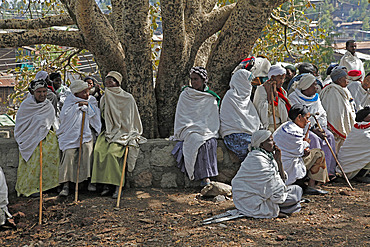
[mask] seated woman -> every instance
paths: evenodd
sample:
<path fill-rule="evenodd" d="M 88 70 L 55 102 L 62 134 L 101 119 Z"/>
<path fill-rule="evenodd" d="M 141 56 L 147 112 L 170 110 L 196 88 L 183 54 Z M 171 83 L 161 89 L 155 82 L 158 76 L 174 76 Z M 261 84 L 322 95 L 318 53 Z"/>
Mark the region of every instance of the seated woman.
<path fill-rule="evenodd" d="M 29 93 L 26 98 L 22 103 L 17 113 L 14 135 L 16 141 L 19 147 L 19 162 L 17 176 L 16 188 L 18 196 L 23 195 L 28 197 L 32 194 L 39 192 L 40 155 L 40 143 L 42 140 L 43 173 L 43 192 L 58 186 L 59 166 L 59 150 L 58 141 L 54 131 L 51 130 L 52 126 L 57 129 L 57 122 L 55 114 L 55 109 L 51 103 L 47 98 L 47 83 L 42 79 L 32 81 L 29 86 Z"/>
<path fill-rule="evenodd" d="M 308 125 L 310 114 L 306 106 L 297 104 L 292 106 L 289 112 L 289 117 L 293 121 L 286 122 L 278 128 L 274 134 L 274 140 L 281 151 L 282 162 L 284 169 L 288 176 L 285 182 L 287 185 L 296 184 L 300 186 L 304 189 L 304 193 L 309 194 L 325 194 L 329 192 L 316 188 L 316 181 L 324 183 L 329 181 L 326 165 L 324 152 L 317 148 L 313 149 L 309 149 L 309 140 L 305 135 L 304 130 Z M 308 187 L 306 186 L 305 181 L 308 177 Z"/>
<path fill-rule="evenodd" d="M 359 80 L 355 80 L 352 76 L 352 81 L 347 87 L 349 91 L 350 91 L 355 103 L 355 107 L 356 111 L 360 110 L 366 106 L 370 105 L 370 73 L 368 73 L 365 77 L 363 83 Z M 361 75 L 360 71 L 353 71 L 353 70 L 348 72 L 348 76 L 352 72 L 359 72 L 357 77 L 361 79 Z"/>
<path fill-rule="evenodd" d="M 253 104 L 250 100 L 250 96 L 252 88 L 251 82 L 253 78 L 252 73 L 244 69 L 240 69 L 233 74 L 230 83 L 230 88 L 225 95 L 221 104 L 220 115 L 220 133 L 227 148 L 234 152 L 242 162 L 248 154 L 248 146 L 251 141 L 251 137 L 252 133 L 258 130 L 261 124 L 258 114 Z"/>
<path fill-rule="evenodd" d="M 219 97 L 214 92 L 209 90 L 206 84 L 208 80 L 207 71 L 202 67 L 193 67 L 190 71 L 191 86 L 184 87 L 179 99 L 176 110 L 174 128 L 174 140 L 179 141 L 174 148 L 172 153 L 175 157 L 182 172 L 186 173 L 191 180 L 202 180 L 201 185 L 203 186 L 210 183 L 210 177 L 218 176 L 217 163 L 217 141 L 219 126 L 220 126 L 218 108 Z"/>
<path fill-rule="evenodd" d="M 262 85 L 258 86 L 255 94 L 253 102 L 259 115 L 263 128 L 274 132 L 274 120 L 273 116 L 272 101 L 276 109 L 275 114 L 275 118 L 277 127 L 288 120 L 288 112 L 291 106 L 289 101 L 287 98 L 287 93 L 282 87 L 284 80 L 286 72 L 284 68 L 279 65 L 273 65 L 270 69 L 268 74 L 269 80 Z M 272 85 L 276 85 L 276 90 L 275 92 Z"/>
<path fill-rule="evenodd" d="M 277 162 L 281 162 L 281 152 L 276 146 L 274 142 L 270 131 L 264 130 L 259 130 L 253 133 L 251 143 L 251 151 L 242 163 L 240 168 L 232 181 L 233 200 L 236 207 L 242 214 L 249 217 L 260 218 L 287 217 L 285 215 L 300 211 L 301 207 L 300 202 L 302 194 L 302 189 L 297 185 L 290 185 L 286 186 L 279 173 Z"/>
<path fill-rule="evenodd" d="M 8 220 L 12 218 L 12 216 L 9 212 L 7 206 L 9 202 L 8 201 L 8 188 L 6 182 L 5 176 L 1 167 L 0 168 L 0 227 L 6 223 L 7 221 Z"/>
<path fill-rule="evenodd" d="M 334 152 L 335 152 L 335 144 L 334 135 L 327 128 L 327 116 L 326 112 L 321 103 L 319 96 L 317 92 L 316 82 L 316 78 L 311 74 L 304 74 L 298 82 L 295 89 L 288 97 L 292 105 L 298 104 L 307 106 L 308 109 L 311 114 L 309 121 L 311 122 L 311 128 L 309 132 L 310 145 L 310 149 L 318 148 L 324 151 L 325 155 L 326 163 L 329 175 L 329 176 L 335 177 L 335 172 L 336 162 L 329 148 L 324 139 L 324 137 L 327 137 L 328 141 Z M 321 132 L 313 116 L 311 115 L 318 114 L 316 117 L 318 121 L 324 132 Z"/>
<path fill-rule="evenodd" d="M 145 143 L 146 139 L 142 135 L 142 125 L 138 109 L 135 100 L 132 95 L 122 89 L 120 85 L 122 82 L 122 75 L 118 72 L 114 71 L 110 71 L 105 78 L 105 93 L 101 99 L 100 104 L 105 125 L 105 131 L 102 132 L 97 139 L 94 152 L 94 159 L 91 183 L 100 183 L 105 184 L 101 196 L 107 195 L 113 191 L 112 198 L 117 198 L 119 194 L 119 188 L 122 172 L 125 151 L 128 147 L 127 169 L 129 173 L 134 170 L 137 157 L 140 149 L 139 144 Z"/>
<path fill-rule="evenodd" d="M 370 154 L 369 150 L 370 142 L 370 107 L 367 106 L 357 112 L 355 121 L 357 122 L 352 129 L 345 141 L 338 154 L 338 159 L 344 171 L 349 179 L 354 179 L 360 182 L 370 183 L 370 178 L 365 175 L 369 174 L 370 168 Z M 337 172 L 341 173 L 341 172 L 337 167 Z"/>

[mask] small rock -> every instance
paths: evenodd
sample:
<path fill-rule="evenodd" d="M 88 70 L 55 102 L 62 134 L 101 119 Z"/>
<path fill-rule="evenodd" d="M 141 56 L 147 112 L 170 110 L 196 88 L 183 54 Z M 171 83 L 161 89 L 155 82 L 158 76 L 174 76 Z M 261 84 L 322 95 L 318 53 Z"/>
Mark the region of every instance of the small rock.
<path fill-rule="evenodd" d="M 282 235 L 277 235 L 276 238 L 277 241 L 282 241 L 286 239 L 286 236 Z"/>
<path fill-rule="evenodd" d="M 344 195 L 349 196 L 350 194 L 350 192 L 346 190 L 342 191 L 339 192 L 340 195 Z"/>
<path fill-rule="evenodd" d="M 226 197 L 223 195 L 219 195 L 213 198 L 214 203 L 215 202 L 219 202 L 226 201 Z"/>
<path fill-rule="evenodd" d="M 219 224 L 219 227 L 226 228 L 227 228 L 227 225 L 223 224 Z"/>

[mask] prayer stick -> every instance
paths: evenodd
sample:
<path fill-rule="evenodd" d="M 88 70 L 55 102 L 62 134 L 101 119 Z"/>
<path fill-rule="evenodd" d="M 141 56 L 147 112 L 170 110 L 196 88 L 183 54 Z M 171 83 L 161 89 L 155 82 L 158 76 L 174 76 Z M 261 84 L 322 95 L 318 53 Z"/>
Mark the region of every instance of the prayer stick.
<path fill-rule="evenodd" d="M 276 90 L 276 86 L 274 83 L 273 86 L 271 89 L 271 96 L 272 112 L 273 116 L 274 130 L 276 130 L 277 129 L 276 122 L 275 110 L 274 101 L 274 93 Z"/>
<path fill-rule="evenodd" d="M 343 169 L 338 160 L 333 150 L 326 137 L 324 135 L 324 139 L 330 150 L 332 154 L 335 159 L 337 164 L 341 171 L 347 183 L 352 190 L 354 190 L 354 189 L 351 184 Z M 324 131 L 320 125 L 315 115 L 317 115 L 320 113 L 317 113 L 313 114 L 313 116 L 318 126 L 321 131 Z"/>
<path fill-rule="evenodd" d="M 43 192 L 42 185 L 42 157 L 43 159 L 42 150 L 42 139 L 40 142 L 40 173 L 39 177 L 40 179 L 39 183 L 40 183 L 39 187 L 40 191 L 39 212 L 39 225 L 43 224 L 42 223 L 42 211 L 43 201 L 43 197 L 42 190 Z"/>
<path fill-rule="evenodd" d="M 118 196 L 116 206 L 118 209 L 120 205 L 120 200 L 122 191 L 124 175 L 125 173 L 125 169 L 127 160 L 128 152 L 128 144 L 125 148 L 124 160 L 123 165 L 121 177 L 119 188 Z"/>
<path fill-rule="evenodd" d="M 82 123 L 80 137 L 79 154 L 78 160 L 77 175 L 76 179 L 75 194 L 75 202 L 79 201 L 78 200 L 78 193 L 79 175 L 81 159 L 82 150 L 83 134 L 85 119 L 85 115 L 87 114 L 83 111 L 82 119 Z"/>

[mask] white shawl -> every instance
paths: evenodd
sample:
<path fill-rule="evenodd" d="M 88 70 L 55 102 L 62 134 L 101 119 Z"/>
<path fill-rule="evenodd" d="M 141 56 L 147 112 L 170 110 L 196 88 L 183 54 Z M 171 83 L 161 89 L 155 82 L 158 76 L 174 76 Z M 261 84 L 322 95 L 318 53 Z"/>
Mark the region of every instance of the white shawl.
<path fill-rule="evenodd" d="M 21 153 L 23 159 L 27 162 L 40 142 L 45 138 L 53 124 L 55 129 L 57 126 L 57 121 L 55 115 L 55 110 L 53 106 L 50 101 L 46 99 L 44 102 L 37 103 L 33 95 L 28 94 L 27 98 L 22 102 L 16 116 L 16 121 L 15 125 L 14 134 L 15 139 L 18 144 L 20 153 Z"/>
<path fill-rule="evenodd" d="M 60 149 L 64 152 L 65 150 L 79 147 L 83 112 L 86 112 L 83 134 L 83 143 L 86 143 L 92 140 L 93 136 L 90 126 L 99 134 L 101 130 L 100 110 L 99 110 L 96 99 L 90 95 L 88 101 L 77 97 L 72 94 L 69 94 L 66 99 L 62 108 L 60 115 L 60 120 L 61 122 L 59 130 L 56 133 L 58 137 L 59 145 Z M 88 106 L 84 105 L 80 107 L 77 102 L 81 101 L 88 102 Z"/>
<path fill-rule="evenodd" d="M 277 164 L 275 160 L 271 160 L 266 154 L 259 150 L 252 150 L 242 163 L 240 168 L 232 181 L 233 200 L 236 207 L 243 215 L 256 218 L 268 218 L 277 217 L 279 212 L 279 204 L 283 204 L 288 195 L 286 187 L 278 172 Z"/>
<path fill-rule="evenodd" d="M 361 169 L 370 163 L 370 154 L 369 150 L 370 144 L 370 127 L 365 129 L 356 128 L 357 125 L 354 126 L 347 137 L 339 151 L 338 155 L 338 159 L 345 173 L 349 173 Z M 359 125 L 364 125 L 369 124 L 369 122 L 360 122 Z M 338 173 L 340 171 L 337 169 Z"/>
<path fill-rule="evenodd" d="M 333 83 L 327 86 L 321 91 L 320 96 L 322 103 L 322 105 L 326 111 L 327 115 L 327 120 L 329 128 L 339 135 L 344 139 L 348 134 L 350 132 L 355 120 L 355 112 L 354 107 L 350 100 L 353 100 L 351 94 L 347 88 L 344 88 L 339 85 Z"/>
<path fill-rule="evenodd" d="M 266 91 L 263 85 L 259 85 L 261 86 L 258 86 L 255 92 L 253 103 L 254 104 L 259 116 L 264 129 L 268 129 L 269 125 L 274 123 L 273 121 L 272 110 L 271 105 L 268 104 L 268 96 Z M 288 121 L 288 114 L 285 101 L 279 97 L 278 100 L 278 105 L 276 109 L 277 109 L 278 117 L 276 117 L 276 123 L 279 124 L 283 123 L 287 121 Z M 282 87 L 282 91 L 285 97 L 288 96 L 286 92 Z"/>
<path fill-rule="evenodd" d="M 232 77 L 230 83 L 230 89 L 226 93 L 221 104 L 220 113 L 220 133 L 222 137 L 235 133 L 244 133 L 251 134 L 259 129 L 260 125 L 260 120 L 257 112 L 253 104 L 250 100 L 250 96 L 252 88 L 251 81 L 252 77 L 250 72 L 244 69 L 239 69 Z"/>
<path fill-rule="evenodd" d="M 114 142 L 124 146 L 128 145 L 137 147 L 141 144 L 146 142 L 145 138 L 141 137 L 142 131 L 142 125 L 138 109 L 135 101 L 132 95 L 119 87 L 106 87 L 105 93 L 101 99 L 101 107 L 106 126 L 105 134 L 105 139 L 110 143 Z"/>
<path fill-rule="evenodd" d="M 302 157 L 304 154 L 304 149 L 309 148 L 309 143 L 303 140 L 304 136 L 304 129 L 301 128 L 293 122 L 290 121 L 280 126 L 273 134 L 273 138 L 276 144 L 281 150 L 281 158 L 283 165 L 284 170 L 287 174 L 287 179 L 285 183 L 288 185 L 292 184 L 298 179 L 303 178 L 306 174 L 306 168 L 303 161 Z"/>
<path fill-rule="evenodd" d="M 360 70 L 362 74 L 362 78 L 361 80 L 363 81 L 365 77 L 365 73 L 364 66 L 361 60 L 357 57 L 356 52 L 353 56 L 349 51 L 346 51 L 346 52 L 343 56 L 340 61 L 339 66 L 343 66 L 347 68 L 347 71 L 356 70 Z"/>
<path fill-rule="evenodd" d="M 6 182 L 5 176 L 1 167 L 0 168 L 0 212 L 2 208 L 5 208 L 8 204 L 8 188 Z M 1 215 L 1 211 L 0 213 Z"/>
<path fill-rule="evenodd" d="M 187 86 L 180 95 L 176 110 L 174 129 L 174 140 L 184 141 L 183 148 L 183 152 L 186 170 L 189 177 L 192 181 L 194 178 L 194 167 L 199 147 L 205 143 L 209 139 L 218 137 L 218 132 L 220 124 L 217 102 L 215 97 L 209 93 L 196 90 Z"/>
<path fill-rule="evenodd" d="M 327 126 L 327 116 L 326 112 L 321 103 L 320 97 L 317 93 L 314 95 L 310 97 L 308 97 L 303 94 L 302 94 L 300 90 L 296 88 L 288 97 L 292 105 L 298 104 L 307 106 L 309 111 L 312 115 L 318 112 L 320 114 L 316 116 L 321 127 L 326 128 Z M 309 120 L 313 126 L 316 122 L 314 119 L 315 118 L 311 116 Z"/>
<path fill-rule="evenodd" d="M 370 91 L 366 91 L 362 86 L 361 82 L 359 81 L 352 81 L 347 87 L 351 94 L 354 99 L 357 111 L 364 108 L 365 106 L 370 105 Z"/>

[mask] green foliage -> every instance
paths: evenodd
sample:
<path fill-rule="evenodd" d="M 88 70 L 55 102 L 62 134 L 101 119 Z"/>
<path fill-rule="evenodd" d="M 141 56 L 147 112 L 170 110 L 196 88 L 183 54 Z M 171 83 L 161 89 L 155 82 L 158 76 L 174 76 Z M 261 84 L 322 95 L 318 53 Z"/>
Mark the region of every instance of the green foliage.
<path fill-rule="evenodd" d="M 87 76 L 78 69 L 79 63 L 79 59 L 78 55 L 83 56 L 86 52 L 86 50 L 80 50 L 73 48 L 69 48 L 52 45 L 36 45 L 30 54 L 29 49 L 22 48 L 18 48 L 16 62 L 21 63 L 27 63 L 28 66 L 20 66 L 8 71 L 8 72 L 16 75 L 16 80 L 17 82 L 14 88 L 14 93 L 9 96 L 8 100 L 14 104 L 14 105 L 19 106 L 28 92 L 28 83 L 34 79 L 37 72 L 41 70 L 47 71 L 48 73 L 57 72 L 61 73 L 62 79 L 66 79 L 68 73 L 73 73 L 78 74 L 82 77 Z M 8 115 L 15 115 L 16 109 L 9 108 Z M 69 85 L 70 81 L 66 81 L 64 80 L 67 85 Z"/>
<path fill-rule="evenodd" d="M 330 30 L 325 28 L 328 24 L 321 26 L 321 19 L 315 22 L 312 21 L 306 13 L 315 13 L 317 7 L 305 0 L 290 0 L 273 11 L 272 15 L 263 31 L 261 36 L 256 42 L 251 53 L 255 56 L 261 55 L 267 57 L 272 63 L 288 61 L 293 63 L 304 62 L 309 62 L 317 65 L 322 72 L 330 63 L 333 56 L 333 50 L 331 46 L 332 38 L 329 34 Z M 328 18 L 326 14 L 331 10 L 325 10 L 323 17 Z"/>

